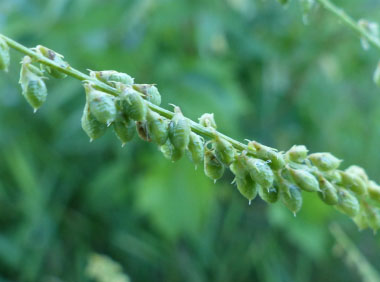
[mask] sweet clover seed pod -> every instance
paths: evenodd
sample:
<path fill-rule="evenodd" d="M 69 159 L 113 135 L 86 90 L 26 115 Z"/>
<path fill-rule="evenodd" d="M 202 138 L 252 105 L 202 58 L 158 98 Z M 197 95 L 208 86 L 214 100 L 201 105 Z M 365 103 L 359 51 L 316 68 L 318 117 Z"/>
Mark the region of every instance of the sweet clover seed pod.
<path fill-rule="evenodd" d="M 161 103 L 161 96 L 156 86 L 151 84 L 135 84 L 134 83 L 133 88 L 142 93 L 145 95 L 146 99 L 147 100 L 152 103 L 159 106 Z"/>
<path fill-rule="evenodd" d="M 135 122 L 131 120 L 127 119 L 123 120 L 117 120 L 113 123 L 113 127 L 116 135 L 121 142 L 122 142 L 122 146 L 123 146 L 128 142 L 132 140 L 135 134 Z"/>
<path fill-rule="evenodd" d="M 281 200 L 284 204 L 294 215 L 295 216 L 297 212 L 301 209 L 303 202 L 302 194 L 300 189 L 296 186 L 287 182 L 284 182 L 280 184 L 280 196 Z"/>
<path fill-rule="evenodd" d="M 97 90 L 89 83 L 85 81 L 84 86 L 90 110 L 93 115 L 99 122 L 109 125 L 116 119 L 117 113 L 116 105 L 114 96 Z"/>
<path fill-rule="evenodd" d="M 163 153 L 164 157 L 174 162 L 178 160 L 183 156 L 184 152 L 184 150 L 180 150 L 176 148 L 171 144 L 170 140 L 166 140 L 168 141 L 163 145 L 159 147 L 160 151 Z"/>
<path fill-rule="evenodd" d="M 339 199 L 337 191 L 333 184 L 331 183 L 323 177 L 321 175 L 318 180 L 319 182 L 319 186 L 321 190 L 318 194 L 322 200 L 323 201 L 327 204 L 330 205 L 336 205 L 339 201 Z"/>
<path fill-rule="evenodd" d="M 379 228 L 380 230 L 380 215 L 379 210 L 366 205 L 364 208 L 365 213 L 366 215 L 368 226 L 376 233 Z"/>
<path fill-rule="evenodd" d="M 190 159 L 195 165 L 199 164 L 203 161 L 204 157 L 204 141 L 202 137 L 197 134 L 191 131 L 190 135 L 190 139 L 188 147 L 188 155 Z"/>
<path fill-rule="evenodd" d="M 364 170 L 364 169 L 360 167 L 355 165 L 352 165 L 346 169 L 345 172 L 349 174 L 353 174 L 359 177 L 366 183 L 369 181 L 368 176 Z"/>
<path fill-rule="evenodd" d="M 357 226 L 360 232 L 361 231 L 365 229 L 369 228 L 366 214 L 365 213 L 362 208 L 361 208 L 359 213 L 356 216 L 352 218 L 354 222 Z"/>
<path fill-rule="evenodd" d="M 264 160 L 248 157 L 246 159 L 245 166 L 250 175 L 252 179 L 262 186 L 265 189 L 269 189 L 273 185 L 274 175 L 271 169 L 267 163 L 268 162 L 262 161 Z"/>
<path fill-rule="evenodd" d="M 150 138 L 154 142 L 158 145 L 164 145 L 166 142 L 168 138 L 169 124 L 168 120 L 164 118 L 158 114 L 150 110 L 148 110 L 147 119 L 147 126 Z"/>
<path fill-rule="evenodd" d="M 179 150 L 186 150 L 190 141 L 190 133 L 191 131 L 189 123 L 183 115 L 179 107 L 175 106 L 174 107 L 174 112 L 175 112 L 174 116 L 173 116 L 169 126 L 169 138 L 174 147 L 178 149 Z"/>
<path fill-rule="evenodd" d="M 217 127 L 216 123 L 214 119 L 214 114 L 212 113 L 205 113 L 197 120 L 199 120 L 199 124 L 205 127 L 210 127 L 216 129 Z"/>
<path fill-rule="evenodd" d="M 94 140 L 103 136 L 106 131 L 107 127 L 106 125 L 100 122 L 91 114 L 88 103 L 86 103 L 84 109 L 82 116 L 81 121 L 82 128 L 89 137 L 91 142 Z"/>
<path fill-rule="evenodd" d="M 376 85 L 380 87 L 380 61 L 377 65 L 376 69 L 373 76 L 373 80 Z"/>
<path fill-rule="evenodd" d="M 272 169 L 277 170 L 278 170 L 282 169 L 285 165 L 285 161 L 281 153 L 277 152 L 272 148 L 263 145 L 255 141 L 250 141 L 248 144 L 248 148 L 250 153 L 254 155 L 256 157 L 265 160 L 270 161 L 269 165 Z"/>
<path fill-rule="evenodd" d="M 323 171 L 328 171 L 337 169 L 342 161 L 337 158 L 331 154 L 329 153 L 313 153 L 308 156 L 309 159 L 313 164 L 315 166 L 319 169 Z"/>
<path fill-rule="evenodd" d="M 359 213 L 360 207 L 359 203 L 356 197 L 348 191 L 342 188 L 338 188 L 339 201 L 338 203 L 335 207 L 340 211 L 345 214 L 351 217 L 355 216 Z"/>
<path fill-rule="evenodd" d="M 245 155 L 242 154 L 238 156 L 235 156 L 235 160 L 233 161 L 229 167 L 233 174 L 238 178 L 244 178 L 249 174 L 246 168 L 246 163 L 245 165 L 246 160 Z"/>
<path fill-rule="evenodd" d="M 373 181 L 369 181 L 367 188 L 368 188 L 368 193 L 370 198 L 375 201 L 379 203 L 380 203 L 380 187 L 377 183 Z"/>
<path fill-rule="evenodd" d="M 310 173 L 306 171 L 298 169 L 293 169 L 289 167 L 288 170 L 289 171 L 291 176 L 294 181 L 302 190 L 310 192 L 315 192 L 320 191 L 319 184 L 316 178 Z"/>
<path fill-rule="evenodd" d="M 90 76 L 100 81 L 108 84 L 112 86 L 114 82 L 119 83 L 117 82 L 127 85 L 133 85 L 134 81 L 132 77 L 127 74 L 119 72 L 112 70 L 107 70 L 103 71 L 90 71 Z"/>
<path fill-rule="evenodd" d="M 234 148 L 230 142 L 220 137 L 219 135 L 215 134 L 215 135 L 214 139 L 212 143 L 215 151 L 216 156 L 223 164 L 227 165 L 227 166 L 233 162 L 236 153 Z"/>
<path fill-rule="evenodd" d="M 136 121 L 144 121 L 146 118 L 148 108 L 147 107 L 146 103 L 142 97 L 141 98 L 140 94 L 133 89 L 129 87 L 127 87 L 122 90 L 122 97 L 125 101 L 124 106 L 124 110 L 127 115 L 132 119 Z"/>
<path fill-rule="evenodd" d="M 9 66 L 10 64 L 10 60 L 9 47 L 5 40 L 1 37 L 0 38 L 0 70 L 2 70 L 8 72 Z"/>
<path fill-rule="evenodd" d="M 238 178 L 240 177 L 235 178 L 235 183 L 236 181 L 237 188 L 242 195 L 249 201 L 249 204 L 251 204 L 251 202 L 257 195 L 258 191 L 258 187 L 259 185 L 248 175 L 244 178 Z"/>
<path fill-rule="evenodd" d="M 65 68 L 69 66 L 68 63 L 63 60 L 63 56 L 57 53 L 52 50 L 40 45 L 33 49 L 38 53 L 47 58 L 53 61 L 61 67 Z M 43 64 L 41 64 L 41 69 L 45 70 L 45 71 L 53 77 L 59 79 L 65 78 L 67 75 L 54 68 L 52 68 Z"/>
<path fill-rule="evenodd" d="M 342 178 L 341 181 L 341 185 L 346 188 L 350 190 L 358 195 L 363 195 L 365 194 L 367 189 L 365 181 L 362 180 L 362 178 L 355 174 L 349 173 L 343 171 L 339 171 L 340 174 Z"/>
<path fill-rule="evenodd" d="M 147 122 L 145 121 L 137 121 L 136 124 L 136 130 L 138 134 L 139 137 L 143 140 L 149 142 L 151 142 L 151 138 L 147 127 Z"/>
<path fill-rule="evenodd" d="M 224 173 L 225 168 L 223 164 L 219 161 L 215 154 L 213 150 L 208 149 L 206 145 L 205 147 L 204 160 L 204 171 L 206 175 L 210 178 L 214 180 L 214 182 L 222 177 Z"/>
<path fill-rule="evenodd" d="M 308 150 L 304 145 L 294 145 L 287 151 L 285 155 L 287 159 L 288 159 L 293 162 L 300 163 L 301 163 L 307 158 Z"/>
<path fill-rule="evenodd" d="M 279 192 L 277 188 L 276 187 L 272 187 L 268 189 L 265 188 L 259 185 L 258 192 L 261 199 L 268 203 L 273 203 L 277 202 L 279 194 Z"/>

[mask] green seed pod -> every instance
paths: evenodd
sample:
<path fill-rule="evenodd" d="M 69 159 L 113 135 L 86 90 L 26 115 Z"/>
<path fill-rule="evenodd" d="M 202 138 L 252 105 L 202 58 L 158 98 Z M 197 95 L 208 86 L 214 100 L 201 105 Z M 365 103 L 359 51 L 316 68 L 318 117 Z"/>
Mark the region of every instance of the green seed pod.
<path fill-rule="evenodd" d="M 147 126 L 150 138 L 154 142 L 158 145 L 164 145 L 166 142 L 168 138 L 169 124 L 168 120 L 164 118 L 160 115 L 150 110 L 148 110 L 147 119 Z"/>
<path fill-rule="evenodd" d="M 359 210 L 361 211 L 354 217 L 353 218 L 354 223 L 356 224 L 360 232 L 361 231 L 365 229 L 369 228 L 367 217 L 363 210 Z"/>
<path fill-rule="evenodd" d="M 144 121 L 146 118 L 148 108 L 145 101 L 144 100 L 137 91 L 133 90 L 133 89 L 129 87 L 124 89 L 123 90 L 122 94 L 124 101 L 125 99 L 124 107 L 125 113 L 132 119 L 136 121 Z"/>
<path fill-rule="evenodd" d="M 10 60 L 9 47 L 5 40 L 1 37 L 0 38 L 0 70 L 2 70 L 8 72 L 9 66 L 10 64 Z"/>
<path fill-rule="evenodd" d="M 164 157 L 174 162 L 178 160 L 183 156 L 184 150 L 179 150 L 172 145 L 168 139 L 167 142 L 163 145 L 159 147 L 161 152 L 163 153 Z"/>
<path fill-rule="evenodd" d="M 229 167 L 232 172 L 236 177 L 237 178 L 244 178 L 249 174 L 246 168 L 246 159 L 245 155 L 242 154 L 238 156 L 235 156 L 235 160 L 233 161 Z"/>
<path fill-rule="evenodd" d="M 376 235 L 377 230 L 380 229 L 380 215 L 379 210 L 366 205 L 364 209 L 367 219 L 368 226 L 373 230 Z"/>
<path fill-rule="evenodd" d="M 268 189 L 264 188 L 261 186 L 259 186 L 258 192 L 261 199 L 268 203 L 273 203 L 277 202 L 279 194 L 279 190 L 277 188 L 273 187 L 272 187 Z"/>
<path fill-rule="evenodd" d="M 342 186 L 350 190 L 358 195 L 364 195 L 367 191 L 366 183 L 362 180 L 363 179 L 355 174 L 339 171 L 340 174 L 342 178 L 341 181 Z"/>
<path fill-rule="evenodd" d="M 169 138 L 174 147 L 175 147 L 179 150 L 184 150 L 187 148 L 190 141 L 190 133 L 191 131 L 190 126 L 188 122 L 183 115 L 180 109 L 180 108 L 175 106 L 174 111 L 175 113 L 170 123 L 169 128 Z"/>
<path fill-rule="evenodd" d="M 310 154 L 308 157 L 311 162 L 319 169 L 323 171 L 329 171 L 337 169 L 342 161 L 336 158 L 336 157 L 329 153 L 313 153 L 315 154 Z"/>
<path fill-rule="evenodd" d="M 197 134 L 191 131 L 190 135 L 190 139 L 188 147 L 188 156 L 190 159 L 195 165 L 199 164 L 203 161 L 204 157 L 204 141 L 202 137 Z"/>
<path fill-rule="evenodd" d="M 283 156 L 280 152 L 276 152 L 275 149 L 265 146 L 255 141 L 250 141 L 248 144 L 248 148 L 250 153 L 251 153 L 256 157 L 265 160 L 270 161 L 269 166 L 274 170 L 279 170 L 285 167 L 285 161 Z"/>
<path fill-rule="evenodd" d="M 34 48 L 36 52 L 49 59 L 53 61 L 61 67 L 65 68 L 69 66 L 68 63 L 63 60 L 63 56 L 57 53 L 52 50 L 40 45 L 39 45 L 35 48 Z M 53 77 L 59 79 L 65 78 L 67 75 L 54 68 L 52 68 L 43 64 L 41 64 L 41 69 L 45 70 L 45 71 Z"/>
<path fill-rule="evenodd" d="M 112 86 L 114 82 L 118 82 L 127 85 L 133 85 L 134 81 L 132 77 L 127 74 L 118 72 L 113 70 L 106 70 L 104 71 L 90 71 L 90 76 L 104 83 L 106 83 Z"/>
<path fill-rule="evenodd" d="M 373 181 L 369 181 L 367 188 L 368 188 L 368 193 L 370 198 L 375 201 L 379 203 L 380 203 L 380 187 L 377 183 Z"/>
<path fill-rule="evenodd" d="M 117 111 L 114 96 L 108 94 L 94 89 L 92 85 L 86 82 L 84 86 L 90 110 L 93 115 L 99 122 L 109 125 L 116 119 L 117 115 Z"/>
<path fill-rule="evenodd" d="M 156 86 L 151 84 L 134 84 L 133 87 L 136 90 L 144 94 L 147 100 L 152 103 L 159 106 L 161 103 L 161 96 Z"/>
<path fill-rule="evenodd" d="M 113 123 L 113 127 L 116 135 L 121 142 L 123 147 L 128 142 L 132 140 L 135 134 L 135 122 L 131 120 L 117 120 Z"/>
<path fill-rule="evenodd" d="M 317 179 L 310 173 L 306 171 L 297 169 L 293 169 L 289 167 L 288 170 L 289 171 L 291 176 L 294 181 L 302 190 L 310 192 L 315 192 L 320 191 L 319 185 Z"/>
<path fill-rule="evenodd" d="M 139 137 L 143 140 L 149 142 L 151 142 L 151 138 L 149 134 L 149 132 L 147 126 L 147 122 L 145 121 L 142 122 L 138 121 L 136 123 L 136 130 L 138 134 Z"/>
<path fill-rule="evenodd" d="M 262 161 L 264 160 L 248 157 L 247 156 L 245 164 L 246 168 L 250 175 L 252 179 L 262 186 L 264 189 L 268 189 L 273 185 L 274 175 L 271 169 L 267 163 L 268 162 Z"/>
<path fill-rule="evenodd" d="M 245 178 L 235 178 L 236 184 L 237 184 L 237 188 L 239 191 L 244 197 L 248 199 L 250 205 L 251 203 L 251 202 L 257 195 L 259 187 L 259 185 L 254 181 L 252 179 L 248 174 Z"/>
<path fill-rule="evenodd" d="M 91 113 L 87 102 L 85 106 L 81 120 L 81 122 L 82 128 L 89 137 L 91 142 L 94 140 L 103 136 L 106 131 L 107 128 L 105 124 L 99 122 Z"/>
<path fill-rule="evenodd" d="M 373 80 L 376 85 L 380 87 L 380 61 L 377 65 L 377 67 L 375 71 L 373 76 Z"/>
<path fill-rule="evenodd" d="M 215 136 L 213 142 L 212 142 L 215 153 L 217 157 L 223 164 L 227 165 L 231 164 L 234 160 L 235 155 L 236 153 L 234 148 L 230 142 L 222 138 L 216 133 L 215 132 Z"/>
<path fill-rule="evenodd" d="M 318 180 L 319 180 L 319 186 L 321 190 L 318 194 L 322 200 L 323 201 L 327 204 L 330 205 L 336 205 L 339 201 L 338 193 L 337 192 L 335 187 L 327 180 L 324 177 L 320 176 Z"/>
<path fill-rule="evenodd" d="M 339 171 L 327 171 L 329 172 L 324 172 L 324 177 L 332 183 L 340 183 L 342 179 L 341 175 L 340 175 Z"/>
<path fill-rule="evenodd" d="M 345 172 L 349 174 L 353 174 L 358 176 L 359 177 L 366 183 L 369 181 L 368 175 L 366 173 L 364 169 L 359 166 L 353 165 L 352 165 L 346 169 Z"/>
<path fill-rule="evenodd" d="M 279 185 L 285 185 L 288 187 L 285 189 L 281 188 L 280 196 L 282 201 L 287 208 L 296 216 L 296 213 L 301 209 L 303 201 L 301 190 L 296 186 L 292 184 L 288 183 L 283 183 Z M 283 191 L 288 190 L 288 193 Z"/>
<path fill-rule="evenodd" d="M 212 113 L 204 113 L 199 119 L 199 124 L 205 127 L 210 127 L 216 129 L 217 127 L 216 123 L 214 119 L 214 114 Z"/>
<path fill-rule="evenodd" d="M 288 159 L 293 162 L 300 163 L 301 163 L 307 158 L 308 150 L 304 145 L 295 145 L 287 151 L 285 155 L 287 159 Z"/>
<path fill-rule="evenodd" d="M 205 146 L 204 161 L 204 171 L 206 175 L 210 178 L 214 180 L 214 183 L 223 176 L 225 168 L 223 164 L 218 160 L 213 150 L 211 150 L 206 147 Z"/>
<path fill-rule="evenodd" d="M 344 189 L 340 188 L 338 188 L 339 202 L 335 207 L 341 212 L 351 217 L 354 217 L 359 213 L 360 207 L 359 203 L 356 197 L 348 191 Z"/>

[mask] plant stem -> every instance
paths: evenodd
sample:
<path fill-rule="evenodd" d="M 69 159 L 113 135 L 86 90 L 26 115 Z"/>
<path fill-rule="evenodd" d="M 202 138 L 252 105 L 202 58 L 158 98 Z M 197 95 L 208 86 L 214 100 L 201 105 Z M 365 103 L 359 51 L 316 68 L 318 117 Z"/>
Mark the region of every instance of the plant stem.
<path fill-rule="evenodd" d="M 89 76 L 70 66 L 63 67 L 48 58 L 43 56 L 19 43 L 4 35 L 0 34 L 0 37 L 4 39 L 10 47 L 31 57 L 37 61 L 45 65 L 55 69 L 72 77 L 81 81 L 90 81 L 94 85 L 100 90 L 115 96 L 119 96 L 120 94 L 118 90 L 100 81 Z M 198 134 L 211 138 L 215 137 L 215 132 L 221 137 L 228 141 L 237 149 L 241 151 L 245 150 L 249 151 L 248 146 L 228 136 L 214 130 L 211 130 L 187 118 L 190 124 L 192 131 Z M 169 119 L 173 117 L 174 113 L 163 108 L 146 101 L 150 109 Z"/>
<path fill-rule="evenodd" d="M 338 7 L 329 0 L 317 0 L 323 7 L 332 13 L 340 19 L 341 19 L 343 23 L 344 23 L 355 31 L 362 37 L 364 38 L 374 46 L 380 50 L 380 40 L 379 38 L 374 36 L 367 32 L 364 28 L 360 27 L 358 23 L 351 17 L 342 9 Z"/>

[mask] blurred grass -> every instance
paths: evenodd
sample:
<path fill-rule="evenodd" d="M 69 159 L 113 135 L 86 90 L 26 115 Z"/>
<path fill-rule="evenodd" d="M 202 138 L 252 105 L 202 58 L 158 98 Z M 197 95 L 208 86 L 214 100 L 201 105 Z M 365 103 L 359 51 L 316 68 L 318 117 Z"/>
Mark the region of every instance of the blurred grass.
<path fill-rule="evenodd" d="M 95 252 L 106 255 L 119 263 L 133 281 L 358 281 L 360 276 L 332 253 L 333 240 L 328 231 L 329 222 L 339 222 L 376 270 L 380 268 L 380 241 L 370 232 L 358 232 L 353 223 L 319 201 L 317 197 L 305 194 L 304 206 L 296 219 L 280 204 L 268 206 L 258 199 L 250 206 L 230 184 L 232 177 L 227 175 L 215 185 L 185 159 L 173 164 L 165 160 L 154 146 L 136 140 L 123 149 L 111 132 L 91 145 L 80 127 L 80 118 L 84 101 L 83 91 L 79 83 L 69 78 L 63 81 L 49 81 L 49 99 L 36 116 L 22 98 L 17 84 L 20 55 L 13 52 L 10 74 L 0 74 L 0 276 L 3 281 L 90 281 L 85 272 L 90 255 Z M 285 151 L 293 144 L 304 144 L 312 151 L 331 151 L 348 164 L 355 163 L 366 168 L 371 177 L 379 181 L 380 111 L 379 91 L 370 78 L 380 55 L 375 50 L 363 51 L 355 34 L 321 9 L 312 15 L 308 26 L 303 25 L 300 8 L 294 0 L 286 10 L 273 1 L 226 0 L 222 1 L 122 0 L 101 1 L 97 0 L 1 0 L 0 5 L 0 31 L 29 46 L 45 45 L 63 54 L 72 65 L 80 69 L 114 69 L 129 73 L 140 83 L 157 83 L 163 97 L 163 106 L 172 103 L 180 105 L 185 115 L 195 119 L 205 112 L 214 112 L 221 131 L 241 140 L 251 138 Z M 354 16 L 380 21 L 380 4 L 374 0 L 360 1 L 335 1 Z"/>

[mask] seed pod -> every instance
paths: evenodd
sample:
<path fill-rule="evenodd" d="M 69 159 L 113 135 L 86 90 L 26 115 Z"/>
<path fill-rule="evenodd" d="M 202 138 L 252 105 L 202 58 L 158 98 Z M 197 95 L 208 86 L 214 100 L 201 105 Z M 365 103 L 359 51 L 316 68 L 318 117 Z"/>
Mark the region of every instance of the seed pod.
<path fill-rule="evenodd" d="M 297 185 L 298 186 L 303 190 L 310 192 L 315 192 L 320 191 L 319 185 L 317 179 L 310 173 L 306 171 L 297 169 L 293 169 L 289 167 L 288 170 L 289 171 L 292 178 Z"/>
<path fill-rule="evenodd" d="M 115 102 L 115 98 L 111 95 L 94 89 L 90 83 L 85 83 L 84 86 L 89 105 L 90 110 L 93 115 L 99 122 L 109 125 L 115 120 L 117 115 L 117 111 Z"/>
<path fill-rule="evenodd" d="M 335 171 L 337 170 L 333 171 L 324 172 L 324 177 L 332 183 L 340 183 L 342 179 L 341 175 L 340 175 L 339 171 Z"/>
<path fill-rule="evenodd" d="M 352 165 L 346 169 L 345 172 L 349 174 L 353 174 L 358 176 L 359 177 L 366 183 L 369 181 L 368 176 L 363 168 L 360 167 L 355 165 Z"/>
<path fill-rule="evenodd" d="M 169 128 L 169 138 L 174 147 L 175 147 L 179 150 L 185 150 L 188 146 L 190 139 L 190 133 L 191 131 L 190 126 L 188 122 L 183 115 L 180 109 L 180 108 L 175 106 L 174 111 L 175 113 L 170 123 Z"/>
<path fill-rule="evenodd" d="M 288 183 L 283 183 L 280 185 L 286 185 L 288 189 L 285 189 L 281 188 L 281 192 L 280 193 L 281 199 L 285 206 L 296 216 L 296 213 L 301 209 L 303 201 L 301 190 L 296 186 L 292 184 Z M 287 193 L 283 191 L 288 190 L 288 193 Z"/>
<path fill-rule="evenodd" d="M 82 128 L 89 137 L 91 142 L 96 139 L 102 136 L 103 136 L 106 131 L 107 128 L 105 124 L 99 122 L 91 113 L 88 104 L 86 102 L 81 120 L 81 122 Z"/>
<path fill-rule="evenodd" d="M 217 157 L 223 164 L 228 165 L 234 160 L 234 157 L 236 153 L 234 148 L 230 142 L 222 138 L 218 135 L 215 132 L 215 137 L 212 143 Z"/>
<path fill-rule="evenodd" d="M 104 83 L 106 83 L 112 86 L 114 82 L 119 82 L 126 85 L 133 85 L 134 81 L 132 77 L 127 74 L 119 72 L 112 70 L 106 70 L 104 71 L 90 71 L 90 76 Z"/>
<path fill-rule="evenodd" d="M 368 226 L 376 233 L 379 228 L 380 230 L 380 215 L 379 210 L 366 205 L 364 209 L 367 219 Z"/>
<path fill-rule="evenodd" d="M 0 70 L 2 70 L 8 72 L 9 66 L 10 64 L 10 60 L 9 47 L 5 40 L 1 37 L 0 38 Z"/>
<path fill-rule="evenodd" d="M 248 174 L 245 178 L 235 178 L 236 184 L 237 184 L 237 188 L 242 195 L 246 198 L 248 199 L 250 205 L 251 203 L 251 201 L 257 196 L 259 185 L 254 181 L 252 179 Z"/>
<path fill-rule="evenodd" d="M 377 183 L 373 181 L 369 181 L 367 188 L 368 188 L 368 193 L 370 198 L 375 201 L 379 203 L 380 203 L 380 187 Z"/>
<path fill-rule="evenodd" d="M 298 163 L 301 163 L 307 158 L 308 150 L 304 145 L 294 145 L 286 152 L 286 156 L 290 161 Z"/>
<path fill-rule="evenodd" d="M 148 108 L 144 100 L 140 95 L 139 93 L 132 89 L 133 88 L 128 87 L 128 88 L 123 89 L 122 95 L 124 100 L 125 100 L 124 106 L 124 110 L 127 115 L 132 119 L 136 121 L 144 121 L 146 118 Z"/>
<path fill-rule="evenodd" d="M 121 142 L 122 142 L 122 146 L 123 146 L 128 142 L 132 140 L 135 134 L 135 122 L 131 120 L 126 119 L 124 120 L 117 120 L 113 123 L 113 127 L 116 135 Z"/>
<path fill-rule="evenodd" d="M 264 160 L 248 157 L 247 156 L 245 166 L 250 175 L 252 179 L 262 186 L 264 189 L 268 189 L 273 185 L 274 175 L 271 169 L 267 163 L 268 162 L 262 161 Z"/>
<path fill-rule="evenodd" d="M 212 113 L 205 113 L 197 120 L 199 120 L 199 124 L 205 127 L 210 127 L 216 129 L 217 127 L 216 123 L 214 119 L 214 114 Z"/>
<path fill-rule="evenodd" d="M 143 140 L 149 142 L 151 142 L 151 137 L 148 130 L 147 126 L 147 122 L 145 121 L 142 122 L 138 121 L 136 123 L 136 130 L 138 134 L 139 137 Z"/>
<path fill-rule="evenodd" d="M 318 194 L 322 200 L 323 201 L 327 204 L 330 205 L 336 205 L 339 201 L 338 193 L 337 192 L 335 187 L 327 180 L 324 177 L 320 176 L 318 180 L 319 180 L 319 186 L 321 190 Z"/>
<path fill-rule="evenodd" d="M 270 161 L 269 165 L 272 169 L 277 170 L 278 170 L 282 169 L 285 165 L 285 161 L 282 154 L 269 147 L 263 145 L 255 141 L 250 141 L 248 144 L 248 148 L 250 152 L 251 153 L 256 157 L 265 160 Z"/>
<path fill-rule="evenodd" d="M 34 48 L 36 52 L 49 59 L 53 61 L 61 67 L 65 68 L 69 66 L 68 63 L 63 60 L 63 56 L 57 53 L 52 50 L 40 45 L 39 45 L 35 48 Z M 53 77 L 59 79 L 65 78 L 67 75 L 54 68 L 52 68 L 43 64 L 41 64 L 41 69 L 45 70 L 45 71 Z"/>
<path fill-rule="evenodd" d="M 377 65 L 377 67 L 374 73 L 373 77 L 373 81 L 374 81 L 376 85 L 380 87 L 380 61 Z"/>
<path fill-rule="evenodd" d="M 148 110 L 147 119 L 147 126 L 149 134 L 150 137 L 152 141 L 159 145 L 164 145 L 166 142 L 168 138 L 168 130 L 169 124 L 168 120 L 164 118 L 160 115 L 150 110 Z"/>
<path fill-rule="evenodd" d="M 261 186 L 259 186 L 258 192 L 261 199 L 268 203 L 273 203 L 277 202 L 279 193 L 278 189 L 274 187 L 272 187 L 268 189 Z"/>
<path fill-rule="evenodd" d="M 351 217 L 355 216 L 359 213 L 360 207 L 359 203 L 356 197 L 348 191 L 344 189 L 340 188 L 338 188 L 339 201 L 337 205 L 335 207 L 341 212 Z"/>
<path fill-rule="evenodd" d="M 360 177 L 354 174 L 341 171 L 339 171 L 340 174 L 342 178 L 341 181 L 341 185 L 346 188 L 350 190 L 358 195 L 363 195 L 365 194 L 367 189 L 366 184 Z"/>
<path fill-rule="evenodd" d="M 161 152 L 163 153 L 164 157 L 174 162 L 178 160 L 182 157 L 184 152 L 183 150 L 179 150 L 172 145 L 168 139 L 167 142 L 163 145 L 159 147 Z"/>
<path fill-rule="evenodd" d="M 210 178 L 214 180 L 214 182 L 222 177 L 224 173 L 225 168 L 223 164 L 218 160 L 213 150 L 211 150 L 206 147 L 205 146 L 204 161 L 204 171 L 206 175 Z"/>
<path fill-rule="evenodd" d="M 365 229 L 369 228 L 367 217 L 365 213 L 361 208 L 360 211 L 353 219 L 354 223 L 356 224 L 360 232 L 361 231 Z"/>
<path fill-rule="evenodd" d="M 313 153 L 315 154 L 310 154 L 308 157 L 311 162 L 319 169 L 323 171 L 328 171 L 337 169 L 342 161 L 336 158 L 336 157 L 329 153 Z"/>
<path fill-rule="evenodd" d="M 161 103 L 161 96 L 156 86 L 151 84 L 135 84 L 134 83 L 133 88 L 140 92 L 144 94 L 146 99 L 147 100 L 152 103 L 159 106 Z"/>
<path fill-rule="evenodd" d="M 233 174 L 238 178 L 244 178 L 249 174 L 246 168 L 246 159 L 245 155 L 242 154 L 238 156 L 235 156 L 235 160 L 233 161 L 229 167 Z"/>
<path fill-rule="evenodd" d="M 199 164 L 203 161 L 204 157 L 204 141 L 202 137 L 197 134 L 191 131 L 190 135 L 190 139 L 188 147 L 188 156 L 190 159 L 195 165 Z"/>

